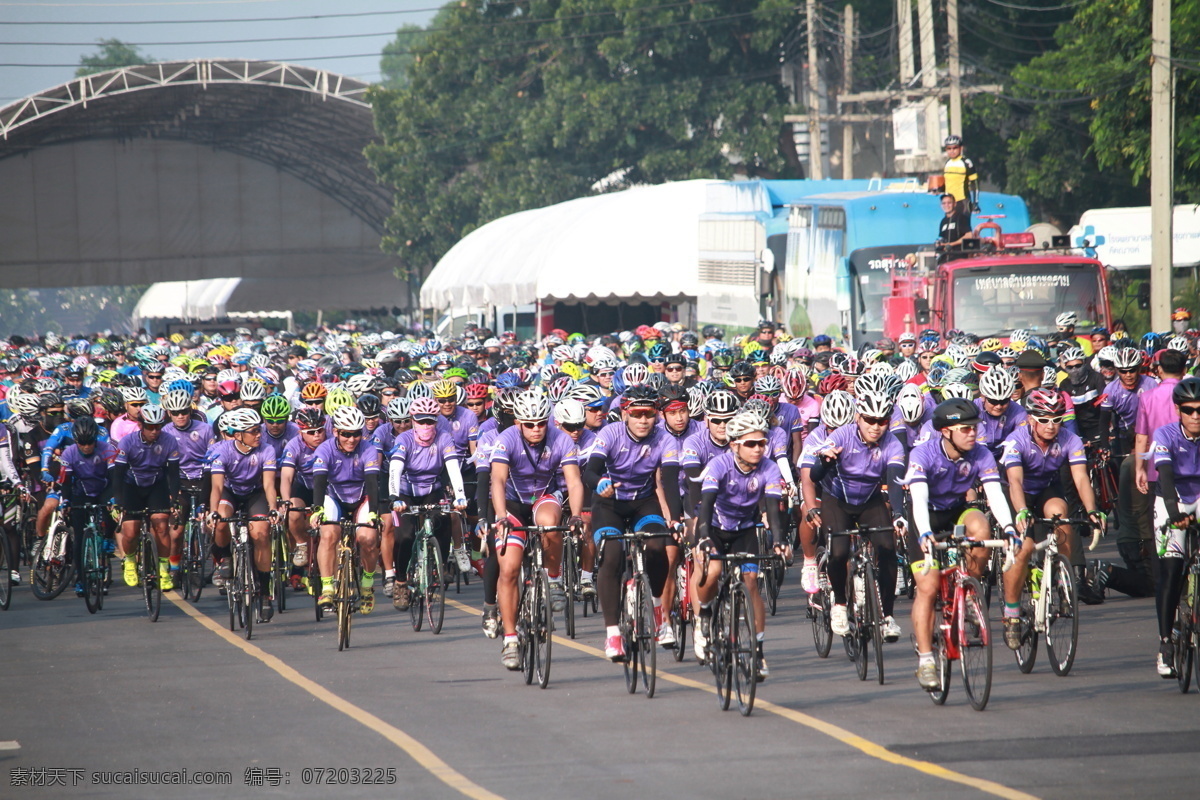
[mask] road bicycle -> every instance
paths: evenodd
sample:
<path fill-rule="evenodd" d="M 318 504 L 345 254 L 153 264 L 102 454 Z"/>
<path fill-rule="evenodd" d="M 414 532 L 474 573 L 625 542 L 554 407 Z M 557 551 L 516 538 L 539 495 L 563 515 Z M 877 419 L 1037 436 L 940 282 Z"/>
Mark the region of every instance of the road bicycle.
<path fill-rule="evenodd" d="M 149 622 L 158 622 L 161 609 L 162 590 L 159 571 L 159 553 L 157 540 L 153 532 L 153 516 L 168 516 L 172 509 L 149 509 L 134 514 L 123 514 L 118 524 L 118 528 L 126 521 L 131 520 L 139 522 L 137 539 L 135 543 L 135 556 L 137 560 L 138 585 L 142 594 Z"/>
<path fill-rule="evenodd" d="M 254 568 L 253 542 L 249 532 L 249 523 L 254 522 L 271 521 L 268 515 L 235 515 L 215 520 L 229 525 L 231 536 L 230 547 L 231 553 L 230 560 L 231 574 L 224 586 L 229 614 L 230 632 L 242 628 L 246 640 L 251 639 L 255 622 L 261 620 L 261 594 Z"/>
<path fill-rule="evenodd" d="M 847 617 L 850 631 L 842 638 L 847 655 L 855 664 L 858 678 L 865 681 L 869 673 L 869 661 L 874 659 L 878 684 L 883 684 L 885 679 L 883 656 L 883 626 L 884 620 L 878 584 L 874 547 L 869 537 L 878 533 L 894 534 L 892 526 L 881 527 L 855 528 L 838 532 L 830 532 L 831 539 L 844 536 L 850 537 L 851 549 L 849 560 L 850 576 L 847 588 Z"/>
<path fill-rule="evenodd" d="M 340 523 L 340 534 L 335 555 L 334 580 L 334 609 L 336 614 L 338 650 L 342 651 L 348 648 L 350 644 L 353 615 L 361 609 L 362 590 L 361 586 L 362 566 L 357 536 L 357 529 L 368 526 L 378 532 L 379 524 L 377 520 L 367 523 L 357 522 L 353 519 L 343 519 Z"/>
<path fill-rule="evenodd" d="M 445 584 L 440 542 L 437 540 L 434 521 L 436 516 L 450 513 L 450 503 L 444 500 L 437 503 L 409 506 L 403 513 L 417 518 L 414 534 L 415 538 L 411 558 L 406 572 L 410 598 L 409 612 L 414 631 L 420 631 L 427 617 L 432 634 L 440 634 L 443 625 L 445 609 Z"/>
<path fill-rule="evenodd" d="M 1177 608 L 1171 639 L 1174 649 L 1174 666 L 1180 693 L 1187 693 L 1190 688 L 1193 668 L 1196 670 L 1196 684 L 1200 689 L 1200 660 L 1197 656 L 1197 648 L 1200 643 L 1200 541 L 1200 526 L 1194 523 L 1187 525 L 1185 533 L 1184 583 Z"/>
<path fill-rule="evenodd" d="M 622 535 L 605 538 L 622 540 L 624 544 L 625 566 L 621 588 L 618 625 L 625 650 L 624 668 L 626 688 L 631 695 L 637 692 L 639 675 L 647 698 L 654 697 L 656 682 L 657 627 L 653 603 L 654 598 L 645 565 L 646 545 L 650 540 L 672 538 L 674 534 L 667 532 L 628 531 Z"/>
<path fill-rule="evenodd" d="M 984 710 L 990 697 L 993 660 L 991 635 L 983 588 L 979 581 L 968 574 L 965 568 L 968 553 L 981 546 L 995 550 L 1006 547 L 1006 541 L 1002 539 L 975 541 L 966 537 L 964 526 L 956 526 L 953 532 L 935 537 L 933 548 L 940 571 L 940 581 L 934 604 L 933 654 L 940 684 L 928 692 L 936 705 L 944 704 L 948 696 L 952 661 L 958 661 L 965 690 L 972 707 L 979 711 Z"/>
<path fill-rule="evenodd" d="M 46 601 L 57 598 L 75 579 L 74 549 L 72 542 L 72 533 L 63 516 L 61 504 L 51 513 L 47 527 L 47 535 L 34 542 L 30 556 L 30 585 L 36 599 Z"/>
<path fill-rule="evenodd" d="M 182 512 L 182 548 L 178 581 L 184 598 L 194 603 L 199 602 L 204 587 L 211 576 L 211 570 L 206 569 L 211 563 L 211 555 L 213 531 L 206 519 L 204 503 L 200 502 L 201 493 L 199 489 L 184 489 L 183 493 L 186 500 Z"/>
<path fill-rule="evenodd" d="M 541 688 L 547 688 L 550 674 L 554 625 L 549 580 L 544 567 L 543 534 L 563 532 L 568 539 L 573 529 L 568 526 L 512 526 L 509 530 L 527 533 L 518 583 L 519 591 L 517 626 L 518 643 L 521 655 L 521 666 L 526 684 L 532 684 L 536 680 Z M 500 544 L 500 554 L 504 553 L 507 546 L 506 540 Z"/>
<path fill-rule="evenodd" d="M 87 610 L 94 614 L 103 608 L 103 602 L 106 589 L 105 585 L 109 578 L 110 562 L 109 556 L 111 543 L 105 536 L 105 516 L 108 510 L 105 504 L 78 504 L 73 506 L 73 510 L 84 514 L 85 522 L 82 530 L 77 531 L 76 535 L 82 537 L 81 562 L 77 567 L 79 579 L 83 587 L 83 596 Z"/>

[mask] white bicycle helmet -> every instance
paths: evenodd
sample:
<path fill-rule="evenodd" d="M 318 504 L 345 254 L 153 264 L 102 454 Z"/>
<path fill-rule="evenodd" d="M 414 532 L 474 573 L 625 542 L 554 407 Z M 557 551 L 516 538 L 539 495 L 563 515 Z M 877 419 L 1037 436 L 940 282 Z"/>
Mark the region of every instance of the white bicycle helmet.
<path fill-rule="evenodd" d="M 1190 349 L 1189 342 L 1187 338 L 1183 336 L 1172 336 L 1167 343 L 1167 349 L 1173 350 L 1187 354 Z"/>
<path fill-rule="evenodd" d="M 1143 354 L 1139 349 L 1132 347 L 1120 348 L 1113 356 L 1113 364 L 1118 369 L 1132 369 L 1141 368 L 1143 361 Z"/>
<path fill-rule="evenodd" d="M 245 402 L 252 402 L 266 399 L 266 390 L 264 385 L 256 380 L 249 380 L 242 384 L 239 392 L 241 400 Z"/>
<path fill-rule="evenodd" d="M 166 415 L 163 406 L 151 403 L 143 407 L 141 411 L 140 418 L 141 423 L 145 425 L 160 425 L 164 423 L 166 419 Z"/>
<path fill-rule="evenodd" d="M 901 389 L 894 404 L 900 409 L 903 420 L 911 425 L 920 421 L 924 412 L 924 400 L 919 389 L 914 384 L 906 384 Z"/>
<path fill-rule="evenodd" d="M 563 362 L 573 361 L 575 355 L 573 349 L 567 345 L 559 345 L 552 350 L 551 355 L 554 361 Z"/>
<path fill-rule="evenodd" d="M 1053 367 L 1047 366 L 1043 368 L 1043 379 L 1041 384 L 1042 388 L 1051 389 L 1056 389 L 1058 384 L 1058 379 L 1057 370 Z"/>
<path fill-rule="evenodd" d="M 1063 351 L 1059 357 L 1059 364 L 1064 365 L 1073 361 L 1083 361 L 1086 357 L 1081 347 L 1072 346 Z"/>
<path fill-rule="evenodd" d="M 625 367 L 623 374 L 623 380 L 627 386 L 637 386 L 642 385 L 647 381 L 649 374 L 648 367 L 644 364 L 636 362 Z"/>
<path fill-rule="evenodd" d="M 952 382 L 941 387 L 941 391 L 943 400 L 954 398 L 959 398 L 968 400 L 972 399 L 973 393 L 969 385 L 959 382 Z"/>
<path fill-rule="evenodd" d="M 10 392 L 8 396 L 8 400 L 10 408 L 19 415 L 29 417 L 36 416 L 38 412 L 38 398 L 36 393 L 28 392 L 22 392 L 15 396 Z"/>
<path fill-rule="evenodd" d="M 557 403 L 554 408 L 554 416 L 556 421 L 560 424 L 567 424 L 580 425 L 584 423 L 585 419 L 584 405 L 577 400 L 566 398 Z"/>
<path fill-rule="evenodd" d="M 604 397 L 599 387 L 593 384 L 585 383 L 577 383 L 570 388 L 566 394 L 566 398 L 572 399 L 578 401 L 585 407 L 602 403 Z"/>
<path fill-rule="evenodd" d="M 755 433 L 765 434 L 768 430 L 768 424 L 765 418 L 761 415 L 752 411 L 743 410 L 734 415 L 728 422 L 726 428 L 726 435 L 729 441 L 734 441 L 748 434 Z"/>
<path fill-rule="evenodd" d="M 1073 312 L 1062 312 L 1055 319 L 1055 325 L 1059 327 L 1074 327 L 1077 323 L 1077 315 Z"/>
<path fill-rule="evenodd" d="M 252 409 L 246 408 L 238 408 L 225 412 L 221 417 L 221 425 L 225 432 L 230 435 L 248 430 L 262 423 L 260 415 Z"/>
<path fill-rule="evenodd" d="M 772 375 L 766 375 L 757 379 L 754 383 L 754 393 L 769 396 L 778 395 L 782 393 L 782 385 L 778 378 Z"/>
<path fill-rule="evenodd" d="M 905 360 L 900 365 L 895 368 L 895 375 L 903 382 L 907 382 L 917 374 L 919 369 L 913 361 L 909 360 Z"/>
<path fill-rule="evenodd" d="M 979 380 L 979 388 L 981 396 L 991 401 L 998 402 L 1010 399 L 1015 389 L 1015 380 L 1008 371 L 1001 368 L 992 368 L 983 373 Z"/>
<path fill-rule="evenodd" d="M 820 421 L 831 431 L 848 423 L 853 419 L 854 409 L 854 396 L 843 390 L 835 390 L 828 393 L 823 399 L 820 411 Z"/>
<path fill-rule="evenodd" d="M 396 397 L 386 406 L 386 413 L 390 422 L 401 422 L 409 419 L 409 411 L 412 400 L 408 397 Z"/>
<path fill-rule="evenodd" d="M 732 418 L 738 411 L 740 404 L 738 397 L 732 391 L 719 390 L 711 393 L 705 402 L 705 412 L 708 419 L 717 420 Z"/>
<path fill-rule="evenodd" d="M 894 405 L 889 395 L 879 391 L 859 391 L 856 385 L 855 406 L 858 414 L 879 418 L 890 416 Z"/>
<path fill-rule="evenodd" d="M 192 408 L 192 394 L 182 389 L 168 391 L 163 398 L 163 407 L 168 411 L 183 411 Z"/>
<path fill-rule="evenodd" d="M 349 431 L 361 431 L 365 426 L 365 417 L 361 411 L 355 406 L 342 406 L 334 412 L 332 418 L 333 426 L 336 430 Z"/>
<path fill-rule="evenodd" d="M 513 417 L 519 421 L 537 421 L 548 420 L 550 413 L 550 402 L 541 392 L 534 390 L 527 390 L 517 395 L 513 402 Z"/>
<path fill-rule="evenodd" d="M 346 381 L 346 387 L 356 398 L 370 391 L 374 384 L 375 380 L 374 376 L 366 374 L 358 374 L 353 376 Z"/>
<path fill-rule="evenodd" d="M 433 395 L 430 386 L 426 382 L 416 381 L 408 389 L 408 397 L 414 401 L 418 399 L 425 398 L 433 399 Z"/>
<path fill-rule="evenodd" d="M 132 403 L 139 402 L 144 403 L 148 402 L 148 397 L 145 389 L 139 386 L 121 387 L 120 390 L 124 403 Z"/>

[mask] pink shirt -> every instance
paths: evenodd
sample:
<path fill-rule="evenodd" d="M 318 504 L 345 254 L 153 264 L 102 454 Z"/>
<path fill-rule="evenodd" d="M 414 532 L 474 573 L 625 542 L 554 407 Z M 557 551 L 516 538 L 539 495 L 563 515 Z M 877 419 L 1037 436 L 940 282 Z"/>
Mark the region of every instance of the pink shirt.
<path fill-rule="evenodd" d="M 127 434 L 141 430 L 137 421 L 129 419 L 124 413 L 112 421 L 110 428 L 110 441 L 120 442 Z"/>
<path fill-rule="evenodd" d="M 1176 378 L 1166 378 L 1154 389 L 1141 395 L 1135 424 L 1135 434 L 1151 437 L 1155 430 L 1178 419 L 1178 412 L 1172 398 L 1173 389 L 1180 381 Z M 1150 453 L 1146 452 L 1141 456 L 1145 462 L 1148 481 L 1156 481 L 1158 476 L 1156 468 L 1150 458 Z"/>

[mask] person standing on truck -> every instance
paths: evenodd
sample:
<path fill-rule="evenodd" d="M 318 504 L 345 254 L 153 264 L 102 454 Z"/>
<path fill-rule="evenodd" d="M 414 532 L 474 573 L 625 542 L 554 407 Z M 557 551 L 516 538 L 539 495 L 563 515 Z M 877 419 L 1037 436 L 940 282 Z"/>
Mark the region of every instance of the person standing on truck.
<path fill-rule="evenodd" d="M 944 141 L 944 148 L 947 158 L 944 168 L 945 191 L 953 196 L 961 212 L 969 218 L 966 228 L 970 228 L 969 215 L 979 211 L 978 199 L 979 195 L 978 176 L 974 163 L 964 155 L 962 137 L 950 134 Z"/>
<path fill-rule="evenodd" d="M 953 194 L 948 193 L 941 195 L 941 207 L 945 215 L 940 222 L 939 232 L 937 242 L 938 249 L 943 250 L 959 246 L 963 240 L 974 236 L 970 220 L 970 215 L 962 209 L 961 205 Z"/>

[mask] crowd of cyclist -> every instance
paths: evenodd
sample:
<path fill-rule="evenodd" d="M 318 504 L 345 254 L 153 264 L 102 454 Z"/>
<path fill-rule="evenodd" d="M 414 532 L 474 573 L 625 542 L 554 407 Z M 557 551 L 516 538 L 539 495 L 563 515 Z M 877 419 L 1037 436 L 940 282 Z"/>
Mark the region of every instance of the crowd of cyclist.
<path fill-rule="evenodd" d="M 56 507 L 80 530 L 80 507 L 102 503 L 111 509 L 106 549 L 124 560 L 123 579 L 136 586 L 135 539 L 147 524 L 158 543 L 160 585 L 169 592 L 178 578 L 183 520 L 201 511 L 213 526 L 214 583 L 230 578 L 230 517 L 247 516 L 258 579 L 268 580 L 270 519 L 282 520 L 290 542 L 293 588 L 334 603 L 334 553 L 343 520 L 358 523 L 362 614 L 374 611 L 377 587 L 401 611 L 413 600 L 405 579 L 416 532 L 406 508 L 444 501 L 458 513 L 440 515 L 436 535 L 446 558 L 484 577 L 483 633 L 501 641 L 501 664 L 518 670 L 518 576 L 531 525 L 581 530 L 579 593 L 600 600 L 608 658 L 626 658 L 618 626 L 625 532 L 673 532 L 648 541 L 646 558 L 661 645 L 675 644 L 664 609 L 672 606 L 681 559 L 759 550 L 758 527 L 781 558 L 800 560 L 803 591 L 818 592 L 818 548 L 827 548 L 833 634 L 847 635 L 847 539 L 828 535 L 857 526 L 873 529 L 886 641 L 903 635 L 895 614 L 898 544 L 911 566 L 916 589 L 911 615 L 919 684 L 936 689 L 938 678 L 931 649 L 938 572 L 931 558 L 933 536 L 961 524 L 974 540 L 1003 535 L 1011 544 L 1002 590 L 1005 642 L 1016 650 L 1020 594 L 1037 534 L 1031 519 L 1086 516 L 1102 529 L 1115 511 L 1120 563 L 1085 562 L 1075 529 L 1056 530 L 1085 603 L 1100 603 L 1108 589 L 1157 599 L 1160 676 L 1174 676 L 1171 628 L 1184 577 L 1185 536 L 1200 506 L 1200 378 L 1188 377 L 1198 361 L 1195 332 L 1180 308 L 1173 333 L 1132 338 L 1100 328 L 1077 332 L 1074 313 L 1060 314 L 1048 334 L 1015 330 L 1002 339 L 928 330 L 850 350 L 825 336 L 793 337 L 768 320 L 744 337 L 662 323 L 603 337 L 554 330 L 536 344 L 469 325 L 459 338 L 371 333 L 175 335 L 157 340 L 15 339 L 0 356 L 0 473 L 7 544 L 14 555 L 22 545 L 15 521 L 19 499 L 34 505 L 42 538 Z M 545 533 L 542 542 L 553 611 L 564 608 L 563 533 Z M 703 659 L 716 581 L 700 585 L 696 570 L 691 584 L 696 656 Z M 1120 491 L 1105 500 L 1094 492 L 1096 464 L 1110 471 Z M 761 657 L 766 617 L 756 581 L 749 581 Z M 983 555 L 965 565 L 978 578 L 987 566 Z M 322 577 L 308 585 L 310 558 Z M 275 612 L 264 591 L 263 620 Z"/>

